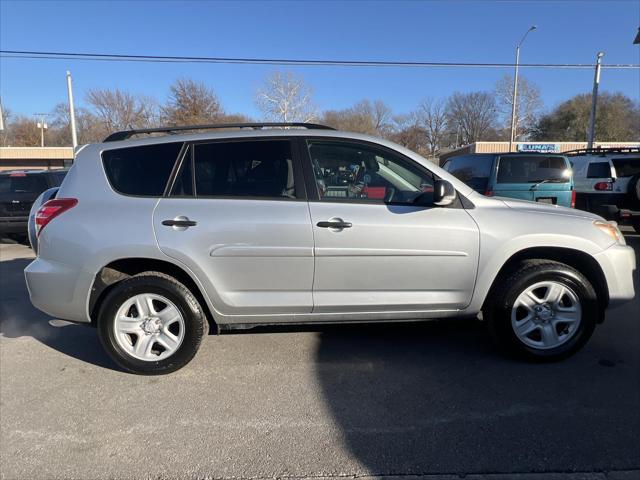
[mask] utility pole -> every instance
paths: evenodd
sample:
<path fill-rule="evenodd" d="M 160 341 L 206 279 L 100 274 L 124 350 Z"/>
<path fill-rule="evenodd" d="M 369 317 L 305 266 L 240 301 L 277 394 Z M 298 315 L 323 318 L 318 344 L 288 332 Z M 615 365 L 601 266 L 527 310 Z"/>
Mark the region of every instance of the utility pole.
<path fill-rule="evenodd" d="M 2 137 L 2 144 L 1 146 L 5 147 L 6 137 L 6 136 L 1 134 L 3 134 L 5 129 L 4 120 L 4 113 L 2 107 L 2 103 L 0 99 L 0 134 Z"/>
<path fill-rule="evenodd" d="M 510 131 L 509 152 L 511 152 L 513 143 L 516 137 L 516 131 L 517 127 L 516 123 L 517 101 L 518 77 L 519 70 L 519 66 L 520 48 L 529 32 L 536 30 L 538 28 L 534 25 L 527 30 L 516 47 L 515 65 L 514 80 L 513 90 L 512 105 L 511 126 Z"/>
<path fill-rule="evenodd" d="M 72 139 L 72 144 L 74 151 L 78 144 L 77 138 L 77 134 L 75 117 L 75 113 L 73 97 L 72 84 L 71 72 L 67 70 L 66 74 L 68 95 L 69 106 L 70 122 L 71 133 Z"/>
<path fill-rule="evenodd" d="M 600 81 L 601 65 L 601 60 L 604 55 L 604 52 L 598 52 L 597 57 L 595 69 L 593 86 L 592 97 L 592 103 L 589 122 L 589 127 L 587 143 L 587 148 L 593 148 L 595 132 L 596 111 L 597 107 L 597 98 L 599 85 Z"/>
<path fill-rule="evenodd" d="M 39 122 L 37 122 L 37 126 L 41 131 L 41 147 L 44 147 L 44 132 L 47 128 L 48 130 L 48 126 L 45 122 L 45 118 L 50 115 L 47 113 L 36 113 L 33 115 L 41 117 Z"/>
<path fill-rule="evenodd" d="M 0 99 L 0 132 L 3 132 L 5 128 L 4 125 L 4 115 L 2 107 L 2 103 Z"/>

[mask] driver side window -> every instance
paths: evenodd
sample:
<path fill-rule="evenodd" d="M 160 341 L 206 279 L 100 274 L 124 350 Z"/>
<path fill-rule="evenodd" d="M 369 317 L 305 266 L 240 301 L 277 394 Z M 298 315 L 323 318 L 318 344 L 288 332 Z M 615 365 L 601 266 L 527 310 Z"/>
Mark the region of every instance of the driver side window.
<path fill-rule="evenodd" d="M 385 150 L 358 143 L 309 140 L 308 147 L 321 200 L 326 200 L 371 203 L 402 204 L 413 204 L 417 197 L 422 196 L 421 205 L 432 203 L 423 196 L 433 194 L 433 177 L 408 161 Z"/>

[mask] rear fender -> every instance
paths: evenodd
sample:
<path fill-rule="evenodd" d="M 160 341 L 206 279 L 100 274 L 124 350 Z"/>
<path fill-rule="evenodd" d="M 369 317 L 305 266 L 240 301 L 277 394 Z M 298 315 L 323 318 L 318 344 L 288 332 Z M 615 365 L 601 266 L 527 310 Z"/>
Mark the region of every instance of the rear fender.
<path fill-rule="evenodd" d="M 28 226 L 28 235 L 30 244 L 36 256 L 38 252 L 38 241 L 35 222 L 35 216 L 39 208 L 46 202 L 56 197 L 59 187 L 53 187 L 40 194 L 33 204 L 29 213 Z"/>

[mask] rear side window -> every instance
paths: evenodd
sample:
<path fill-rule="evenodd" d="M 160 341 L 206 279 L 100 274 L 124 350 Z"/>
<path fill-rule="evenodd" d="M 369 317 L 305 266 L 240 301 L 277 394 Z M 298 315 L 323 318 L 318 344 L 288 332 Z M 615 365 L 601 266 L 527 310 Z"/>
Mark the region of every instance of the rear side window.
<path fill-rule="evenodd" d="M 587 178 L 611 178 L 611 170 L 609 162 L 594 162 L 589 164 L 587 171 Z"/>
<path fill-rule="evenodd" d="M 544 181 L 555 183 L 565 183 L 570 181 L 570 170 L 567 162 L 564 157 L 548 157 L 536 155 L 537 156 L 515 156 L 501 157 L 498 166 L 497 183 L 538 183 Z"/>
<path fill-rule="evenodd" d="M 624 159 L 613 159 L 612 162 L 616 170 L 616 175 L 619 177 L 630 177 L 640 173 L 640 158 L 626 158 Z"/>
<path fill-rule="evenodd" d="M 0 176 L 0 193 L 28 193 L 39 194 L 48 188 L 46 180 L 42 175 L 27 174 L 15 175 L 10 174 Z"/>
<path fill-rule="evenodd" d="M 486 192 L 491 174 L 494 157 L 487 154 L 487 156 L 464 156 L 451 159 L 446 166 L 446 170 L 472 188 L 481 193 Z"/>
<path fill-rule="evenodd" d="M 185 164 L 181 177 L 190 176 L 192 168 L 195 176 L 195 196 L 214 196 L 280 198 L 296 198 L 294 176 L 290 141 L 286 140 L 269 140 L 267 141 L 253 141 L 221 142 L 193 145 L 193 168 Z M 180 182 L 184 186 L 183 191 L 188 189 L 189 181 L 185 179 Z"/>
<path fill-rule="evenodd" d="M 103 162 L 106 174 L 113 189 L 122 194 L 129 195 L 158 197 L 163 195 L 168 180 L 183 143 L 164 143 L 155 145 L 132 147 L 106 151 L 102 153 Z"/>

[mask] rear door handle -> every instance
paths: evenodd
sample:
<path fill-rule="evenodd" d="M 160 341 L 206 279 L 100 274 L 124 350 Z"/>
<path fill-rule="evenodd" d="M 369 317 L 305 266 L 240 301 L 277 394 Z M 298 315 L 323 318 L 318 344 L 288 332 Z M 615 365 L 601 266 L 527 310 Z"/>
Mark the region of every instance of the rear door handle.
<path fill-rule="evenodd" d="M 321 221 L 317 223 L 317 226 L 321 228 L 333 228 L 338 229 L 349 228 L 353 227 L 351 222 L 347 222 L 334 220 L 335 221 Z"/>
<path fill-rule="evenodd" d="M 187 227 L 196 226 L 198 222 L 184 218 L 179 218 L 179 217 L 175 219 L 170 219 L 164 220 L 162 221 L 162 225 L 166 226 L 179 227 Z"/>

